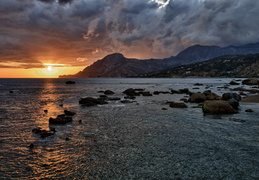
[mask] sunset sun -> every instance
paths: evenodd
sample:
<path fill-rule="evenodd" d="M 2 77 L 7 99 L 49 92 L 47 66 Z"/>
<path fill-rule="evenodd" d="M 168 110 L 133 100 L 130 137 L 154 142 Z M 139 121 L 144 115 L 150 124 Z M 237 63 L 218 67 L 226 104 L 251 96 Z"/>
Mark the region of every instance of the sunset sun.
<path fill-rule="evenodd" d="M 52 66 L 48 66 L 47 69 L 48 72 L 52 72 L 53 70 Z"/>

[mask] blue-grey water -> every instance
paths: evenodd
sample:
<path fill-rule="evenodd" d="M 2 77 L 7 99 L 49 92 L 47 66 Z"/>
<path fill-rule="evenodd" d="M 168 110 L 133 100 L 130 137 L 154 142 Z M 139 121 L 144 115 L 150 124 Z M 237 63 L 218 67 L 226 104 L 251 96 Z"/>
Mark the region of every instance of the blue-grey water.
<path fill-rule="evenodd" d="M 204 115 L 201 108 L 193 108 L 196 104 L 187 103 L 188 109 L 178 109 L 170 108 L 165 102 L 170 101 L 178 101 L 182 98 L 188 98 L 187 94 L 161 94 L 148 97 L 140 96 L 136 98 L 134 103 L 124 104 L 118 101 L 105 105 L 90 107 L 81 107 L 78 102 L 82 97 L 100 97 L 98 91 L 111 90 L 116 93 L 110 97 L 124 97 L 123 91 L 129 88 L 142 88 L 151 92 L 176 90 L 186 88 L 194 92 L 203 91 L 208 89 L 220 95 L 225 92 L 231 92 L 232 86 L 222 88 L 233 79 L 201 78 L 136 79 L 112 78 L 102 78 L 98 79 L 73 79 L 77 83 L 72 85 L 64 84 L 68 79 L 0 79 L 0 179 L 120 179 L 246 179 L 259 179 L 259 103 L 240 103 L 239 113 L 231 115 Z M 32 133 L 32 129 L 39 127 L 48 130 L 50 126 L 47 119 L 63 113 L 64 109 L 78 113 L 73 118 L 73 122 L 65 125 L 50 125 L 58 130 L 55 135 L 43 138 L 36 134 Z M 244 112 L 249 108 L 254 109 L 253 113 Z M 202 83 L 204 86 L 194 86 L 195 83 Z M 29 144 L 34 144 L 34 148 L 29 148 Z M 230 119 L 238 119 L 243 121 L 239 122 Z M 48 109 L 48 113 L 43 112 Z"/>

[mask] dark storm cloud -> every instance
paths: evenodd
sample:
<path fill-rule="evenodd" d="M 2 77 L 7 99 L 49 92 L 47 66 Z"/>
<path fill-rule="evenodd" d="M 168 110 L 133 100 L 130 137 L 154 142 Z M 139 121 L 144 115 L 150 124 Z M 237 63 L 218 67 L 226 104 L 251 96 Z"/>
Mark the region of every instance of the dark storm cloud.
<path fill-rule="evenodd" d="M 259 1 L 249 0 L 143 0 L 50 0 L 1 0 L 0 3 L 0 62 L 8 62 L 12 61 L 22 63 L 30 62 L 30 64 L 49 61 L 50 59 L 58 63 L 64 63 L 75 65 L 89 63 L 104 56 L 109 53 L 118 52 L 125 53 L 126 56 L 133 56 L 145 58 L 156 57 L 167 57 L 175 54 L 187 47 L 194 44 L 215 45 L 225 46 L 228 45 L 238 45 L 250 43 L 259 42 L 258 28 L 259 16 L 258 12 L 259 6 Z M 88 59 L 83 62 L 76 59 Z"/>
<path fill-rule="evenodd" d="M 37 0 L 45 3 L 51 3 L 55 1 L 56 0 Z"/>
<path fill-rule="evenodd" d="M 72 3 L 74 1 L 72 0 L 59 0 L 58 2 L 61 4 L 65 4 Z"/>

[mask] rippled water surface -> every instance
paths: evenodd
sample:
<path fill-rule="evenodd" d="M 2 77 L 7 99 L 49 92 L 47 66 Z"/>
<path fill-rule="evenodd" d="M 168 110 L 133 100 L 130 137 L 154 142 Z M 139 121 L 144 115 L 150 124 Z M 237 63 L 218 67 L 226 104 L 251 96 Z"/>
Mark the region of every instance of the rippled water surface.
<path fill-rule="evenodd" d="M 182 98 L 188 98 L 187 94 L 161 94 L 148 97 L 138 96 L 133 103 L 124 104 L 119 101 L 111 102 L 105 105 L 90 107 L 81 107 L 78 102 L 82 97 L 98 97 L 103 94 L 97 91 L 111 90 L 116 93 L 110 97 L 119 97 L 123 99 L 125 95 L 121 93 L 128 88 L 143 88 L 147 91 L 167 91 L 187 88 L 191 91 L 196 92 L 208 89 L 220 95 L 225 92 L 230 92 L 232 87 L 222 88 L 233 79 L 200 79 L 196 78 L 176 79 L 101 79 L 74 79 L 77 84 L 70 85 L 64 84 L 68 79 L 0 79 L 0 179 L 259 179 L 259 105 L 255 103 L 241 103 L 239 113 L 232 115 L 204 116 L 200 108 L 192 108 L 198 104 L 187 103 L 188 109 L 172 109 L 165 103 L 169 101 L 178 101 Z M 65 125 L 50 125 L 58 130 L 55 135 L 44 138 L 32 133 L 32 129 L 38 127 L 49 130 L 48 119 L 63 113 L 64 109 L 78 113 L 73 118 L 73 122 Z M 249 108 L 254 109 L 253 113 L 244 112 Z M 230 121 L 232 119 L 244 120 L 242 122 Z M 195 83 L 202 83 L 202 86 L 194 86 Z M 29 148 L 29 144 L 34 144 L 34 148 Z M 43 110 L 48 110 L 47 114 Z"/>

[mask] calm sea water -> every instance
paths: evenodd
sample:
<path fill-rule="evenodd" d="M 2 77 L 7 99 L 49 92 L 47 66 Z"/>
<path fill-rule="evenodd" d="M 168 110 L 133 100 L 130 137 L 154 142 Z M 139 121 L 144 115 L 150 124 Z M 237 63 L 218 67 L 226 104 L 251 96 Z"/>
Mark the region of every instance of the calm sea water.
<path fill-rule="evenodd" d="M 166 91 L 187 88 L 194 92 L 202 92 L 207 88 L 219 95 L 232 90 L 222 88 L 233 79 L 170 78 L 166 79 L 127 79 L 119 78 L 110 79 L 101 78 L 99 79 L 73 79 L 77 83 L 71 86 L 64 83 L 69 79 L 0 79 L 0 179 L 259 179 L 259 105 L 255 103 L 241 103 L 238 115 L 204 116 L 200 108 L 191 108 L 197 105 L 188 103 L 188 109 L 174 109 L 165 104 L 166 101 L 178 101 L 182 98 L 189 98 L 184 94 L 162 94 L 149 97 L 138 96 L 133 104 L 123 104 L 118 101 L 105 105 L 92 107 L 81 107 L 78 102 L 82 97 L 97 97 L 102 94 L 97 91 L 111 90 L 116 93 L 111 97 L 124 97 L 122 92 L 128 88 L 143 88 L 148 91 Z M 52 125 L 57 131 L 55 135 L 46 138 L 42 138 L 32 132 L 33 128 L 39 127 L 48 130 L 49 126 L 48 119 L 63 113 L 64 109 L 77 112 L 72 123 L 64 125 Z M 255 111 L 249 114 L 244 111 L 250 107 Z M 204 84 L 196 89 L 195 82 Z M 236 122 L 231 119 L 240 119 L 246 122 Z M 29 144 L 34 144 L 34 148 L 29 148 Z M 43 112 L 48 109 L 48 113 Z"/>

